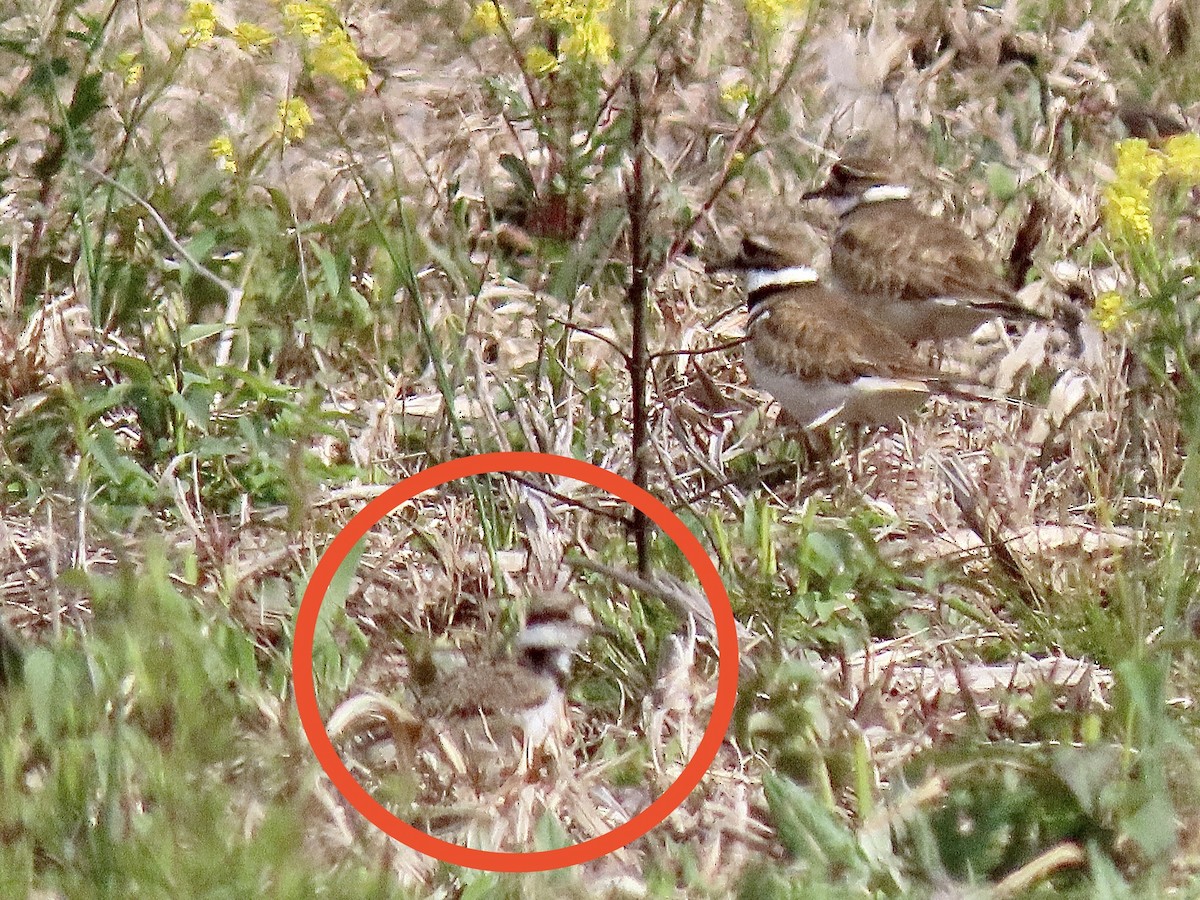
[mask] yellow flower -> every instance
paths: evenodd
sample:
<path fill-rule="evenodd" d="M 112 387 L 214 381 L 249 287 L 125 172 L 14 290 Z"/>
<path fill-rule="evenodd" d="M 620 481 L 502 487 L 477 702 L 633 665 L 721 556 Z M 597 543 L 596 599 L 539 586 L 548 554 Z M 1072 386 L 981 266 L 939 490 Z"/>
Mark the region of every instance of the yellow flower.
<path fill-rule="evenodd" d="M 125 85 L 130 86 L 138 84 L 144 76 L 145 66 L 139 59 L 139 54 L 135 51 L 126 51 L 117 55 L 117 62 L 124 72 L 123 80 Z"/>
<path fill-rule="evenodd" d="M 1110 291 L 1095 297 L 1092 313 L 1092 317 L 1103 331 L 1110 331 L 1117 327 L 1128 315 L 1127 305 L 1122 295 L 1114 291 Z"/>
<path fill-rule="evenodd" d="M 1160 152 L 1150 147 L 1145 139 L 1126 139 L 1116 143 L 1115 147 L 1117 156 L 1116 173 L 1116 181 L 1137 184 L 1148 188 L 1154 184 L 1163 173 L 1165 165 L 1164 157 Z"/>
<path fill-rule="evenodd" d="M 795 17 L 803 13 L 807 6 L 807 0 L 745 0 L 747 15 L 755 26 L 770 31 L 778 31 L 788 19 Z"/>
<path fill-rule="evenodd" d="M 309 61 L 314 73 L 328 77 L 348 88 L 363 90 L 371 70 L 360 58 L 348 33 L 340 26 L 328 34 L 310 53 Z"/>
<path fill-rule="evenodd" d="M 371 70 L 361 58 L 350 36 L 331 5 L 321 0 L 301 0 L 284 4 L 282 12 L 285 28 L 289 33 L 302 35 L 307 41 L 306 61 L 314 74 L 327 77 L 350 89 L 363 90 Z"/>
<path fill-rule="evenodd" d="M 611 60 L 615 42 L 607 25 L 600 17 L 612 7 L 612 0 L 534 0 L 534 7 L 538 17 L 548 23 L 564 26 L 561 30 L 564 35 L 560 48 L 562 58 L 581 64 L 603 65 Z"/>
<path fill-rule="evenodd" d="M 188 7 L 180 33 L 185 39 L 186 46 L 195 47 L 213 39 L 216 29 L 216 17 L 214 8 L 212 3 L 205 0 L 194 0 Z"/>
<path fill-rule="evenodd" d="M 543 22 L 559 23 L 565 25 L 573 25 L 589 17 L 589 7 L 588 0 L 534 0 L 533 8 Z"/>
<path fill-rule="evenodd" d="M 493 35 L 501 32 L 502 24 L 507 25 L 510 20 L 510 16 L 506 7 L 492 0 L 483 0 L 476 4 L 472 11 L 468 26 L 468 33 L 474 35 Z"/>
<path fill-rule="evenodd" d="M 614 40 L 606 24 L 593 17 L 576 24 L 561 45 L 562 54 L 568 59 L 581 63 L 591 63 L 601 65 L 611 62 Z"/>
<path fill-rule="evenodd" d="M 1111 235 L 1142 241 L 1149 241 L 1154 236 L 1150 218 L 1151 213 L 1149 188 L 1130 183 L 1114 182 L 1105 191 L 1104 215 L 1106 227 Z"/>
<path fill-rule="evenodd" d="M 276 37 L 268 30 L 252 22 L 240 22 L 232 29 L 231 36 L 241 49 L 249 53 L 257 53 L 269 47 L 274 41 Z"/>
<path fill-rule="evenodd" d="M 559 68 L 559 62 L 556 56 L 544 47 L 539 45 L 530 48 L 525 54 L 524 58 L 526 70 L 535 76 L 542 77 L 550 74 Z"/>
<path fill-rule="evenodd" d="M 576 26 L 594 19 L 601 13 L 608 11 L 612 5 L 612 0 L 534 0 L 534 6 L 538 17 L 547 22 Z"/>
<path fill-rule="evenodd" d="M 574 4 L 571 0 L 534 0 L 534 8 L 537 16 L 545 22 L 557 22 L 568 21 L 565 17 Z"/>
<path fill-rule="evenodd" d="M 302 34 L 308 37 L 318 37 L 335 28 L 340 28 L 340 21 L 335 11 L 330 5 L 319 0 L 300 0 L 300 2 L 292 2 L 283 4 L 282 13 L 285 27 L 289 32 Z"/>
<path fill-rule="evenodd" d="M 1115 180 L 1105 188 L 1103 209 L 1106 227 L 1111 236 L 1138 241 L 1148 241 L 1153 237 L 1151 197 L 1151 189 L 1163 174 L 1167 164 L 1167 156 L 1153 148 L 1143 139 L 1126 139 L 1115 143 L 1116 158 Z"/>
<path fill-rule="evenodd" d="M 293 98 L 280 101 L 278 105 L 278 119 L 274 131 L 277 136 L 282 137 L 285 143 L 303 139 L 307 127 L 314 121 L 306 102 L 300 98 Z"/>
<path fill-rule="evenodd" d="M 730 83 L 721 89 L 720 96 L 722 101 L 730 106 L 741 107 L 749 103 L 752 98 L 752 88 L 744 81 L 738 80 Z"/>
<path fill-rule="evenodd" d="M 219 169 L 230 174 L 235 174 L 237 170 L 237 165 L 231 138 L 227 135 L 220 135 L 212 140 L 209 145 L 210 153 L 216 161 Z"/>
<path fill-rule="evenodd" d="M 1165 171 L 1168 176 L 1190 187 L 1200 184 L 1200 135 L 1193 132 L 1170 137 L 1165 144 Z"/>

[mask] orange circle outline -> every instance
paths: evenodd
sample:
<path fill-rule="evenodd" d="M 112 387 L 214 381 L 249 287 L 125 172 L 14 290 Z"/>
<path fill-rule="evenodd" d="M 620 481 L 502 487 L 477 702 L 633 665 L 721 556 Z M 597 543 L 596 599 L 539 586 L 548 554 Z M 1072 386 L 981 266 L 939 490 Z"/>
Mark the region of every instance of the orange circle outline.
<path fill-rule="evenodd" d="M 531 452 L 509 451 L 456 458 L 420 472 L 392 486 L 357 513 L 335 537 L 320 558 L 303 595 L 297 615 L 293 645 L 293 685 L 301 725 L 321 767 L 350 804 L 371 823 L 405 845 L 447 863 L 470 868 L 500 872 L 545 871 L 589 862 L 636 840 L 664 821 L 698 785 L 718 752 L 735 710 L 738 674 L 738 651 L 735 619 L 724 584 L 703 546 L 682 521 L 657 498 L 611 471 L 569 457 Z M 462 478 L 504 471 L 529 471 L 581 480 L 620 498 L 641 510 L 679 547 L 695 571 L 713 612 L 718 648 L 718 686 L 710 720 L 693 756 L 675 781 L 642 811 L 607 833 L 570 846 L 542 851 L 518 852 L 491 851 L 469 848 L 436 838 L 389 812 L 354 779 L 328 737 L 317 703 L 313 665 L 314 638 L 322 601 L 341 563 L 368 531 L 387 514 L 425 491 Z"/>

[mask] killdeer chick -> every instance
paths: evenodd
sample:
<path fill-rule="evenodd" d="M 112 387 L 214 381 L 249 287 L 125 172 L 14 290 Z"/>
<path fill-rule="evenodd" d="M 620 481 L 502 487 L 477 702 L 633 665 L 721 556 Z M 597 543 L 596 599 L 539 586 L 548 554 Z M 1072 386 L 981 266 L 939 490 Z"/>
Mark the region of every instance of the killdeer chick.
<path fill-rule="evenodd" d="M 535 753 L 566 725 L 566 687 L 575 654 L 593 631 L 594 625 L 590 612 L 580 601 L 566 594 L 552 594 L 536 599 L 516 640 L 513 655 L 468 661 L 465 665 L 416 689 L 417 699 L 413 713 L 379 695 L 367 694 L 345 701 L 327 721 L 327 732 L 335 739 L 382 718 L 397 742 L 417 743 L 424 734 L 437 744 L 453 769 L 460 774 L 481 770 L 476 756 L 519 747 L 527 769 Z M 406 757 L 413 753 L 408 747 L 400 749 Z"/>
<path fill-rule="evenodd" d="M 872 315 L 874 311 L 864 308 L 836 289 L 822 284 L 816 271 L 783 250 L 749 238 L 744 240 L 737 258 L 719 267 L 744 272 L 749 308 L 745 362 L 754 383 L 772 395 L 789 414 L 809 430 L 839 423 L 860 426 L 885 425 L 921 406 L 934 393 L 974 398 L 989 396 L 981 389 L 943 377 L 917 360 L 906 341 Z"/>
<path fill-rule="evenodd" d="M 538 599 L 529 611 L 526 622 L 516 638 L 514 657 L 474 664 L 470 663 L 422 691 L 420 707 L 428 718 L 481 721 L 491 737 L 499 741 L 502 731 L 519 732 L 527 761 L 566 721 L 565 690 L 575 654 L 591 634 L 595 624 L 586 606 L 568 594 L 552 594 Z"/>
<path fill-rule="evenodd" d="M 912 344 L 924 340 L 939 341 L 968 336 L 981 325 L 997 317 L 1021 321 L 1045 321 L 1047 317 L 1020 304 L 1014 291 L 999 277 L 974 240 L 951 223 L 922 211 L 912 202 L 910 188 L 892 181 L 885 165 L 868 157 L 846 157 L 832 167 L 827 183 L 804 197 L 829 199 L 840 219 L 831 246 L 831 268 L 834 282 L 842 290 L 869 307 L 872 316 Z"/>

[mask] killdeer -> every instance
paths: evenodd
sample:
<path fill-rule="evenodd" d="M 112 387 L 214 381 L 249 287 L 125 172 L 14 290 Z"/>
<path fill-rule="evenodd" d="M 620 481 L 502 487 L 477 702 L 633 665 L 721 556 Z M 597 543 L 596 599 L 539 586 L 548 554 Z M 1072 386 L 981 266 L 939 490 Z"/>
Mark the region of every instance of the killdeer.
<path fill-rule="evenodd" d="M 975 241 L 951 223 L 920 210 L 911 199 L 910 188 L 891 182 L 886 167 L 867 157 L 846 157 L 832 167 L 827 183 L 804 197 L 829 199 L 840 219 L 831 246 L 831 268 L 834 281 L 842 290 L 870 307 L 872 316 L 912 344 L 922 340 L 940 341 L 969 335 L 981 325 L 997 317 L 1027 321 L 1044 321 L 1047 317 L 1020 304 L 1014 291 L 997 275 Z"/>
<path fill-rule="evenodd" d="M 841 292 L 821 283 L 816 270 L 793 259 L 785 251 L 748 238 L 735 259 L 716 268 L 744 271 L 749 309 L 745 362 L 754 383 L 772 395 L 789 414 L 810 430 L 837 423 L 866 426 L 887 424 L 922 405 L 934 393 L 976 398 L 987 397 L 981 390 L 941 376 L 917 361 L 906 341 Z"/>
<path fill-rule="evenodd" d="M 519 746 L 527 768 L 536 752 L 566 723 L 565 690 L 575 654 L 595 628 L 590 612 L 580 601 L 565 594 L 552 594 L 536 599 L 516 640 L 513 655 L 470 662 L 413 690 L 418 697 L 412 712 L 390 699 L 369 692 L 341 703 L 327 722 L 327 732 L 335 740 L 382 719 L 388 726 L 401 752 L 411 759 L 423 733 L 432 738 L 456 772 L 479 771 L 473 756 L 480 750 L 491 754 Z"/>

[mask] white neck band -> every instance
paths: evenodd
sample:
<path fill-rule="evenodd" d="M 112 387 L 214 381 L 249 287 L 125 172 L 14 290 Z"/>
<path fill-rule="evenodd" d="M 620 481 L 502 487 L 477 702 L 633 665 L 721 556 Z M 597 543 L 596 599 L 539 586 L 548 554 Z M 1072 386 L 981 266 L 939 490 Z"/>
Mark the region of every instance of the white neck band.
<path fill-rule="evenodd" d="M 861 199 L 863 203 L 870 203 L 891 200 L 902 200 L 911 198 L 911 189 L 902 185 L 885 184 L 872 187 L 863 192 Z"/>
<path fill-rule="evenodd" d="M 818 273 L 812 268 L 808 266 L 795 266 L 786 268 L 773 270 L 765 269 L 752 269 L 747 272 L 746 279 L 747 294 L 752 294 L 764 288 L 777 287 L 814 283 L 818 281 Z"/>

